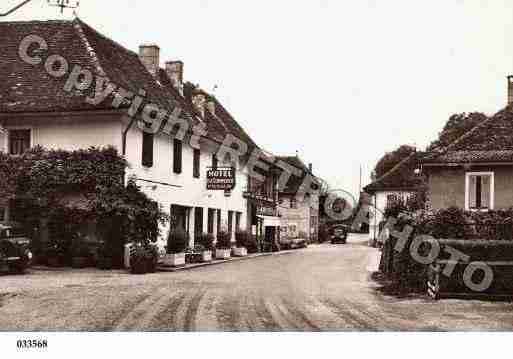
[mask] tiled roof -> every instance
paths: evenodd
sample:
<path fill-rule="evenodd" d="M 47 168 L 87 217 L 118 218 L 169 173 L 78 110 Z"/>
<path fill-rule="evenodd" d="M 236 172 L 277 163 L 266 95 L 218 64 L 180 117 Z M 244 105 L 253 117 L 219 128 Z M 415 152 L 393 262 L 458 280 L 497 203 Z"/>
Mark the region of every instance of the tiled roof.
<path fill-rule="evenodd" d="M 298 156 L 276 156 L 276 160 L 281 160 L 295 167 L 301 171 L 301 177 L 299 177 L 292 175 L 287 183 L 285 188 L 280 192 L 284 193 L 293 194 L 297 193 L 301 186 L 303 182 L 306 175 L 310 173 L 309 169 L 304 163 Z"/>
<path fill-rule="evenodd" d="M 416 151 L 404 159 L 382 176 L 365 187 L 364 192 L 371 193 L 378 191 L 395 190 L 409 190 L 413 191 L 417 190 L 422 183 L 422 179 L 419 175 L 415 174 L 415 169 L 417 168 L 419 155 Z"/>
<path fill-rule="evenodd" d="M 420 161 L 425 164 L 435 164 L 498 162 L 513 162 L 513 115 L 512 108 L 505 108 L 493 116 L 486 119 L 467 132 L 447 147 L 427 153 Z"/>
<path fill-rule="evenodd" d="M 80 20 L 76 19 L 71 21 L 0 22 L 0 41 L 2 48 L 0 55 L 0 113 L 25 112 L 73 111 L 80 110 L 112 109 L 112 98 L 107 99 L 98 105 L 89 105 L 84 99 L 94 91 L 94 83 L 89 90 L 67 92 L 62 89 L 68 76 L 57 78 L 51 77 L 45 70 L 43 64 L 37 65 L 27 64 L 18 57 L 18 48 L 23 38 L 31 34 L 41 36 L 48 44 L 48 49 L 44 54 L 59 54 L 67 60 L 71 70 L 74 65 L 78 65 L 89 70 L 96 76 L 105 76 L 112 82 L 135 94 L 142 88 L 146 91 L 148 100 L 159 105 L 169 111 L 173 108 L 168 94 L 147 71 L 136 53 L 131 51 L 102 35 Z"/>

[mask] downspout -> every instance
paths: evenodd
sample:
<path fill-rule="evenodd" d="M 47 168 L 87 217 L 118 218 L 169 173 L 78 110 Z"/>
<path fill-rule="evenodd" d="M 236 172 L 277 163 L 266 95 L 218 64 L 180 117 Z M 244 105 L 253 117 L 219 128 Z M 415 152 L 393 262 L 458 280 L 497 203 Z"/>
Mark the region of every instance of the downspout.
<path fill-rule="evenodd" d="M 133 116 L 130 121 L 126 128 L 123 130 L 122 135 L 122 155 L 125 159 L 126 154 L 127 140 L 127 136 L 128 132 L 131 128 L 132 127 L 134 122 L 135 122 L 135 116 Z M 123 185 L 126 185 L 126 173 L 123 177 Z"/>

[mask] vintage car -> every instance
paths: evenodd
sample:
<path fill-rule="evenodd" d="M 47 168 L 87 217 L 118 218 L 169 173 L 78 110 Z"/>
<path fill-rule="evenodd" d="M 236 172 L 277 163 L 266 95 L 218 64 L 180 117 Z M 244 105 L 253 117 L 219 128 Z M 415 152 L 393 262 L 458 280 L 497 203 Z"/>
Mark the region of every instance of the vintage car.
<path fill-rule="evenodd" d="M 344 225 L 336 225 L 331 228 L 330 233 L 331 231 L 330 239 L 332 244 L 346 244 L 347 240 L 348 231 L 348 227 Z"/>
<path fill-rule="evenodd" d="M 29 248 L 30 244 L 30 239 L 26 236 L 22 226 L 20 224 L 13 222 L 0 222 L 0 272 L 17 273 L 23 273 L 30 265 L 32 258 L 32 254 Z"/>

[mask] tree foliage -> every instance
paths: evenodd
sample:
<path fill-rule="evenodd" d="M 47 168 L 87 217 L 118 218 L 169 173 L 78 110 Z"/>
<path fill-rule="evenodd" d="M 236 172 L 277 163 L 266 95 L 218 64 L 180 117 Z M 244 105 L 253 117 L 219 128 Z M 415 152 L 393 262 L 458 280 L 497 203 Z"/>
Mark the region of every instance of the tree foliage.
<path fill-rule="evenodd" d="M 165 223 L 168 219 L 158 203 L 147 197 L 131 179 L 125 187 L 123 180 L 128 163 L 117 152 L 114 147 L 98 148 L 92 147 L 86 150 L 67 151 L 59 150 L 47 150 L 41 147 L 35 147 L 21 156 L 11 156 L 0 152 L 0 176 L 6 180 L 0 183 L 0 197 L 10 199 L 15 198 L 23 202 L 23 206 L 30 210 L 34 217 L 48 217 L 57 216 L 62 217 L 64 223 L 79 223 L 93 219 L 103 227 L 105 238 L 115 237 L 120 241 L 155 241 L 159 233 L 159 224 Z M 113 230 L 117 231 L 117 235 L 113 235 Z"/>
<path fill-rule="evenodd" d="M 407 145 L 402 145 L 394 151 L 386 153 L 377 163 L 372 174 L 373 178 L 372 177 L 373 181 L 381 177 L 403 160 L 408 157 L 416 151 L 415 147 Z"/>
<path fill-rule="evenodd" d="M 486 119 L 488 118 L 485 114 L 477 112 L 470 113 L 453 114 L 449 119 L 440 133 L 438 139 L 434 141 L 429 145 L 427 150 L 431 151 L 436 149 L 445 147 L 453 143 L 464 134 Z"/>

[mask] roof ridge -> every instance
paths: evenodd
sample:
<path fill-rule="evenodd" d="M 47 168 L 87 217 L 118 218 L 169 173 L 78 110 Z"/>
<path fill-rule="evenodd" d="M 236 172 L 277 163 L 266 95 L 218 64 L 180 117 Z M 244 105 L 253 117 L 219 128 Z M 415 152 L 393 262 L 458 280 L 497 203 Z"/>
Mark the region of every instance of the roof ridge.
<path fill-rule="evenodd" d="M 92 46 L 82 28 L 82 24 L 88 26 L 77 17 L 73 22 L 73 28 L 76 30 L 79 37 L 82 41 L 84 46 L 85 46 L 86 50 L 93 60 L 96 65 L 98 73 L 103 77 L 107 77 L 107 75 L 103 68 L 94 48 Z"/>

